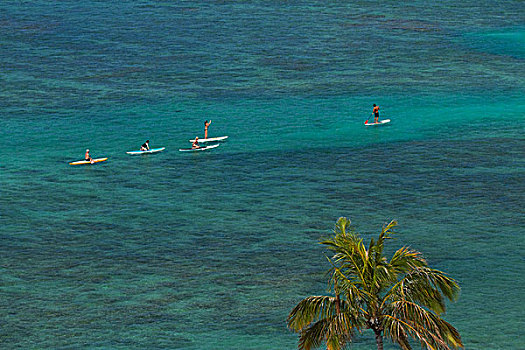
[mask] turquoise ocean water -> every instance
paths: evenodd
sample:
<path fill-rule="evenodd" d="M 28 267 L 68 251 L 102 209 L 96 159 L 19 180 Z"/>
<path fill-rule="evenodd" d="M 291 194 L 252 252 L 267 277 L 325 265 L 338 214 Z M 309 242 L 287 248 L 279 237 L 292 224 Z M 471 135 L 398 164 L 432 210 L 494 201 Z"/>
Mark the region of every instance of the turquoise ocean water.
<path fill-rule="evenodd" d="M 467 349 L 525 349 L 523 337 L 524 242 L 525 16 L 523 1 L 414 1 L 407 3 L 384 1 L 88 1 L 84 0 L 52 2 L 38 0 L 29 2 L 7 1 L 0 3 L 0 251 L 0 349 L 294 349 L 298 337 L 286 329 L 285 318 L 296 303 L 306 296 L 325 293 L 327 264 L 317 240 L 329 234 L 337 217 L 348 215 L 366 238 L 376 234 L 383 223 L 397 218 L 399 237 L 390 243 L 391 250 L 407 244 L 423 252 L 433 267 L 449 272 L 463 286 L 459 301 L 450 305 L 446 317 L 460 331 Z M 202 136 L 205 119 L 211 119 L 210 136 L 230 135 L 228 141 L 213 151 L 194 154 L 177 152 L 196 135 Z M 380 105 L 383 118 L 393 119 L 388 127 L 364 128 L 374 102 Z M 152 147 L 167 147 L 163 153 L 139 157 L 125 155 L 150 138 Z M 68 166 L 68 162 L 81 159 L 88 147 L 94 157 L 110 157 L 106 163 L 82 167 Z M 373 336 L 367 332 L 352 345 L 353 350 L 375 348 Z"/>

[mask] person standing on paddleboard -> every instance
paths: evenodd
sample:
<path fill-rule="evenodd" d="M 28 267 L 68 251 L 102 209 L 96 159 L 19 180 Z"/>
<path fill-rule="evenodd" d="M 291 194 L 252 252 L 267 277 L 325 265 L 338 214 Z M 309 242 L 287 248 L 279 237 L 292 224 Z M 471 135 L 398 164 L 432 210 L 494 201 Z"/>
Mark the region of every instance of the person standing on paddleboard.
<path fill-rule="evenodd" d="M 89 149 L 86 149 L 85 157 L 85 161 L 89 161 L 92 165 L 94 162 L 92 158 L 91 158 Z"/>
<path fill-rule="evenodd" d="M 373 104 L 374 123 L 378 123 L 379 119 L 379 108 L 380 110 L 379 106 L 376 106 L 376 104 Z"/>
<path fill-rule="evenodd" d="M 146 151 L 150 150 L 149 145 L 149 140 L 148 140 L 141 146 L 140 151 Z"/>
<path fill-rule="evenodd" d="M 198 143 L 198 138 L 196 135 L 194 142 L 192 144 L 192 149 L 196 149 L 201 147 L 200 146 Z"/>
<path fill-rule="evenodd" d="M 207 119 L 204 123 L 205 131 L 204 135 L 204 139 L 207 139 L 208 137 L 208 128 L 212 121 L 210 119 L 208 123 Z"/>

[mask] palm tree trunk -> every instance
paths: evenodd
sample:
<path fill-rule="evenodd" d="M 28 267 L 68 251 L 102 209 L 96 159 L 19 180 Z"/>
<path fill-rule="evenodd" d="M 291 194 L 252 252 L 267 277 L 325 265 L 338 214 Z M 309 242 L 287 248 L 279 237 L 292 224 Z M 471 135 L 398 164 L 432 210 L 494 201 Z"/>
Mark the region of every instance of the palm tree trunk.
<path fill-rule="evenodd" d="M 340 298 L 339 293 L 336 292 L 336 314 L 339 316 L 341 312 L 340 311 Z"/>
<path fill-rule="evenodd" d="M 377 350 L 383 350 L 383 343 L 382 334 L 382 330 L 376 329 L 374 329 L 376 341 L 377 346 Z"/>
<path fill-rule="evenodd" d="M 338 317 L 340 314 L 340 297 L 337 286 L 337 280 L 335 280 L 334 283 L 334 289 L 336 300 L 336 313 Z"/>

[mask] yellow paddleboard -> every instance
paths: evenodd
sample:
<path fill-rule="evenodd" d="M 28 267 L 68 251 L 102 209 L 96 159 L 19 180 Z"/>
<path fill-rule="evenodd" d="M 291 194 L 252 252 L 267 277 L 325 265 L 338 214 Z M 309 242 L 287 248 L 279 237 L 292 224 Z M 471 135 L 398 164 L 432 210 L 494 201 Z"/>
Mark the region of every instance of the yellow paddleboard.
<path fill-rule="evenodd" d="M 81 161 L 77 161 L 68 163 L 71 165 L 80 165 L 93 164 L 89 161 L 83 160 Z M 93 163 L 96 163 L 105 161 L 109 158 L 100 158 L 96 159 L 93 159 Z"/>

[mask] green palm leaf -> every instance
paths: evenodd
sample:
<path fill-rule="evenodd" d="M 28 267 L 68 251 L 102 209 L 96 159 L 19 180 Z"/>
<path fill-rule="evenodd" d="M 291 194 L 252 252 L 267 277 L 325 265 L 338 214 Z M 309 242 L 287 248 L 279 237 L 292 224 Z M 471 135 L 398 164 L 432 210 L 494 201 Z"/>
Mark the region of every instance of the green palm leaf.
<path fill-rule="evenodd" d="M 385 316 L 385 335 L 395 341 L 399 338 L 399 334 L 405 335 L 408 334 L 413 338 L 420 341 L 421 344 L 431 349 L 437 349 L 450 350 L 451 347 L 456 349 L 463 346 L 460 336 L 455 328 L 435 314 L 413 302 L 403 300 L 392 303 L 389 314 Z"/>
<path fill-rule="evenodd" d="M 336 312 L 336 298 L 328 296 L 312 296 L 302 300 L 292 311 L 287 319 L 288 327 L 296 331 L 300 330 L 306 327 L 311 323 L 319 319 L 325 319 L 334 316 Z"/>

